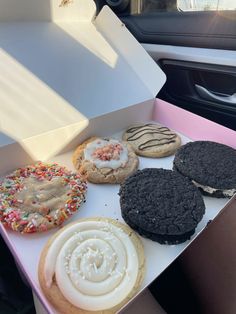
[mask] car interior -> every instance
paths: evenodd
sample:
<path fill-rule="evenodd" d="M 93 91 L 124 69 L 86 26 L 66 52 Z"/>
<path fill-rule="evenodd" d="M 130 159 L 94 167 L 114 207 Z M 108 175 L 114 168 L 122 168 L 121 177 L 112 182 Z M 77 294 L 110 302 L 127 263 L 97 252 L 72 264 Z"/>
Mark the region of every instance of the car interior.
<path fill-rule="evenodd" d="M 156 97 L 236 131 L 236 0 L 95 0 L 98 13 L 104 5 L 108 5 L 166 74 L 167 79 L 165 84 Z M 153 307 L 153 313 L 183 314 L 187 313 L 196 314 L 206 313 L 215 314 L 225 314 L 236 313 L 235 293 L 236 289 L 236 255 L 235 251 L 236 235 L 235 231 L 236 225 L 235 219 L 236 201 L 234 200 L 227 205 L 227 209 L 214 222 L 210 222 L 202 234 L 147 288 L 158 307 Z M 0 242 L 2 266 L 0 270 L 0 314 L 31 314 L 36 313 L 31 289 L 17 268 L 15 262 L 2 238 Z M 144 305 L 145 301 L 141 300 L 138 307 L 133 309 L 133 313 L 148 313 Z M 123 313 L 132 313 L 132 307 L 129 308 Z"/>

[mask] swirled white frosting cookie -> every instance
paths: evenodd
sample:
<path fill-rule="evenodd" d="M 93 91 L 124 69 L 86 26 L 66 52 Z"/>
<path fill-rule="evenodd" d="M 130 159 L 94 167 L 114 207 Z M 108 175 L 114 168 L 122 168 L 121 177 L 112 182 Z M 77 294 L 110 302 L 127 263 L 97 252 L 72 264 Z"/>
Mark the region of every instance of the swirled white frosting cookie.
<path fill-rule="evenodd" d="M 141 124 L 136 124 L 131 126 L 127 129 L 123 135 L 123 140 L 127 141 L 133 148 L 138 155 L 149 157 L 161 157 L 168 156 L 174 154 L 176 150 L 180 147 L 181 143 L 180 137 L 173 131 L 166 127 L 159 124 L 151 123 L 143 124 L 139 123 Z"/>
<path fill-rule="evenodd" d="M 54 235 L 48 242 L 44 248 L 41 255 L 39 265 L 39 281 L 42 289 L 47 297 L 58 310 L 62 313 L 114 313 L 131 298 L 135 295 L 143 279 L 145 268 L 145 262 L 143 248 L 141 241 L 135 233 L 127 226 L 114 220 L 107 218 L 92 218 L 80 220 L 65 227 Z"/>
<path fill-rule="evenodd" d="M 74 166 L 78 171 L 86 176 L 88 181 L 95 183 L 120 183 L 124 181 L 124 179 L 136 171 L 138 167 L 139 162 L 138 158 L 129 144 L 125 142 L 112 139 L 105 139 L 94 137 L 92 137 L 77 147 L 74 153 L 72 158 Z"/>
<path fill-rule="evenodd" d="M 20 168 L 4 178 L 0 183 L 0 221 L 7 227 L 22 233 L 29 233 L 45 231 L 62 224 L 70 216 L 77 211 L 81 204 L 85 199 L 85 194 L 87 187 L 86 181 L 78 174 L 73 173 L 65 168 L 55 164 L 48 164 L 39 162 L 39 163 Z"/>

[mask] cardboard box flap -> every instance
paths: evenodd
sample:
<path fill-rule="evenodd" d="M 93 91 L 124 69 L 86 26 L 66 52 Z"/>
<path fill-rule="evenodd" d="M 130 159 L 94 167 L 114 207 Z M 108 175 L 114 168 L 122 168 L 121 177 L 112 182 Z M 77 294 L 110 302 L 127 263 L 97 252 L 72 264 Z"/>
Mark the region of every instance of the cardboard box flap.
<path fill-rule="evenodd" d="M 0 20 L 5 21 L 0 24 L 0 113 L 0 125 L 2 133 L 18 141 L 59 128 L 80 123 L 87 125 L 89 119 L 113 111 L 153 98 L 158 92 L 164 83 L 165 75 L 109 8 L 105 7 L 95 20 L 96 7 L 92 0 L 84 0 L 64 1 L 0 0 Z M 10 13 L 3 18 L 4 14 L 9 9 Z M 46 11 L 48 4 L 50 8 L 50 14 Z"/>
<path fill-rule="evenodd" d="M 119 52 L 123 57 L 142 82 L 148 89 L 152 97 L 156 97 L 157 94 L 160 90 L 166 81 L 166 77 L 163 71 L 158 67 L 156 63 L 147 53 L 140 44 L 134 37 L 126 28 L 116 15 L 112 13 L 108 6 L 104 6 L 102 10 L 96 19 L 95 23 L 101 32 L 112 44 L 115 50 Z"/>
<path fill-rule="evenodd" d="M 96 5 L 94 1 L 88 0 L 33 0 L 0 0 L 0 22 L 33 21 L 33 22 L 38 21 L 40 22 L 45 21 L 51 22 L 52 21 L 67 21 L 72 22 L 86 20 L 92 20 L 96 13 Z"/>

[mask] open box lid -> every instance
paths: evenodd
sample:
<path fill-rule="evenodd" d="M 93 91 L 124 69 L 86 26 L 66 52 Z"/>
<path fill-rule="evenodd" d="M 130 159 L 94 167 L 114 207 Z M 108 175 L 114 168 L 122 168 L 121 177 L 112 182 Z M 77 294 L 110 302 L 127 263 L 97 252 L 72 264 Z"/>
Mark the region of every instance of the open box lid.
<path fill-rule="evenodd" d="M 154 98 L 165 82 L 165 75 L 112 11 L 106 5 L 96 18 L 96 7 L 93 0 L 0 0 L 0 125 L 1 131 L 0 144 L 5 144 L 14 141 L 21 142 L 28 138 L 63 127 L 80 124 L 81 129 L 85 128 L 91 118 Z"/>

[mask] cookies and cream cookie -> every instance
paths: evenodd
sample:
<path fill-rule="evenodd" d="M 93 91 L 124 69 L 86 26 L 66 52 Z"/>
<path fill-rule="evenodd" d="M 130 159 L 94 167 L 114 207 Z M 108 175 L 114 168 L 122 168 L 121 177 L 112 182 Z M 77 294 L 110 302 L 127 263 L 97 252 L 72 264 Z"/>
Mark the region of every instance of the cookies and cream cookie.
<path fill-rule="evenodd" d="M 191 179 L 194 184 L 206 195 L 220 198 L 231 197 L 236 193 L 236 150 L 223 144 L 209 141 L 194 141 L 186 144 L 179 149 L 176 154 L 174 160 L 174 169 L 183 175 Z"/>
<path fill-rule="evenodd" d="M 205 212 L 205 207 L 201 193 L 188 178 L 186 178 L 174 171 L 170 170 L 154 168 L 146 168 L 137 172 L 125 180 L 120 189 L 120 202 L 122 217 L 130 227 L 136 231 L 141 235 L 163 244 L 176 244 L 181 243 L 189 239 L 194 234 L 196 226 L 202 218 Z"/>
<path fill-rule="evenodd" d="M 86 176 L 88 181 L 95 183 L 121 183 L 124 179 L 135 171 L 138 167 L 139 162 L 137 157 L 132 148 L 128 143 L 114 139 L 105 139 L 94 137 L 92 137 L 77 147 L 77 148 L 73 155 L 73 163 L 75 167 L 78 171 Z"/>
<path fill-rule="evenodd" d="M 81 204 L 85 199 L 85 194 L 87 186 L 85 180 L 79 175 L 71 172 L 64 167 L 55 164 L 48 164 L 39 162 L 39 163 L 20 168 L 4 178 L 0 183 L 0 221 L 7 227 L 22 233 L 29 233 L 45 231 L 61 224 L 75 212 L 77 211 Z"/>
<path fill-rule="evenodd" d="M 181 140 L 179 136 L 173 131 L 166 127 L 159 124 L 152 123 L 140 124 L 136 124 L 131 126 L 127 129 L 123 135 L 123 140 L 127 141 L 133 148 L 138 155 L 149 157 L 161 157 L 168 156 L 174 154 L 177 149 L 181 144 Z"/>
<path fill-rule="evenodd" d="M 145 261 L 143 247 L 141 241 L 135 233 L 127 226 L 115 220 L 107 218 L 89 218 L 87 219 L 82 219 L 65 227 L 56 233 L 48 242 L 45 246 L 41 254 L 38 273 L 41 287 L 46 296 L 60 313 L 68 313 L 72 314 L 79 313 L 116 313 L 118 309 L 132 298 L 139 288 L 144 277 L 145 265 Z"/>

